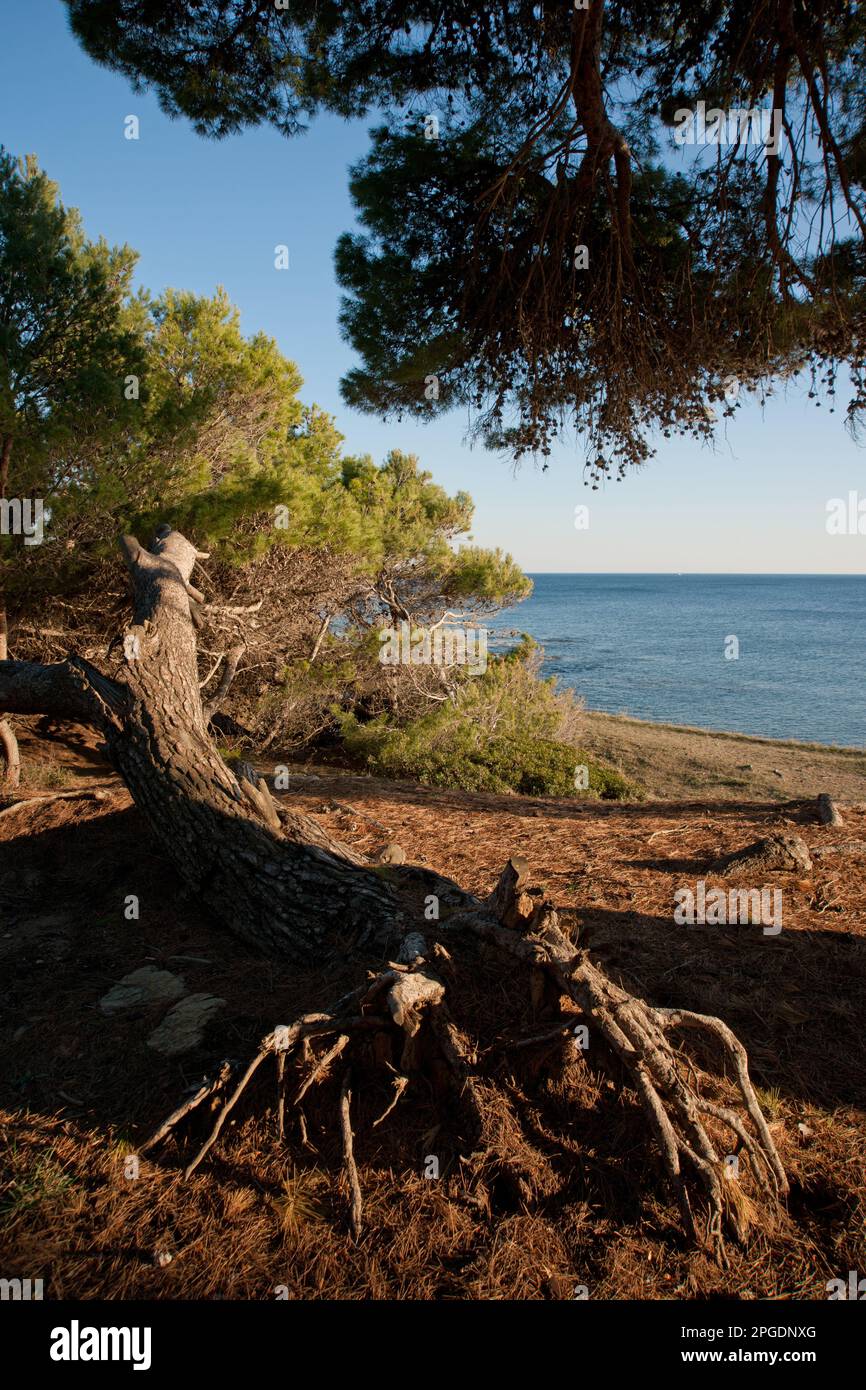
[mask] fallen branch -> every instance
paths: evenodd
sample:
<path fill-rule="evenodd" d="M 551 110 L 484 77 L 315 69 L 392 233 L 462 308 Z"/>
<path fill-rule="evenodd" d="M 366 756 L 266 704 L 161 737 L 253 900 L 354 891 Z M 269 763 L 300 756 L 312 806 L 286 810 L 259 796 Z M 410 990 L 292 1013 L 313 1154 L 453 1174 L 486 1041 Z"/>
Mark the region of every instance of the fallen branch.
<path fill-rule="evenodd" d="M 390 835 L 391 831 L 389 827 L 368 814 L 367 812 L 361 811 L 347 803 L 332 798 L 328 804 L 331 809 L 340 810 L 357 818 L 375 826 L 384 833 Z"/>
<path fill-rule="evenodd" d="M 656 838 L 678 833 L 683 830 L 697 826 L 711 827 L 714 823 L 704 819 L 684 823 L 669 829 L 655 831 L 647 838 L 647 843 L 651 843 Z"/>
<path fill-rule="evenodd" d="M 14 802 L 0 810 L 0 816 L 22 808 L 57 800 L 90 799 L 88 800 L 103 801 L 109 798 L 109 794 L 101 789 L 49 793 Z"/>
<path fill-rule="evenodd" d="M 574 1024 L 568 1023 L 560 1023 L 559 1025 L 544 1032 L 531 1035 L 531 1036 L 506 1043 L 505 1047 L 509 1050 L 518 1050 L 556 1041 L 564 1041 L 572 1036 Z"/>

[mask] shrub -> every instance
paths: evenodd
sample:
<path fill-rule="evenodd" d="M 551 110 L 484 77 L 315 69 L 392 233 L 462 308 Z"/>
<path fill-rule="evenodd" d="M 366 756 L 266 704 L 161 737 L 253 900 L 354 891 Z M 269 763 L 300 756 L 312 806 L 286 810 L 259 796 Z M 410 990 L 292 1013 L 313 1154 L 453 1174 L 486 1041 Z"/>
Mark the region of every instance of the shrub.
<path fill-rule="evenodd" d="M 371 771 L 389 777 L 408 777 L 427 784 L 473 791 L 513 791 L 528 795 L 573 796 L 586 795 L 612 799 L 639 798 L 640 789 L 612 769 L 592 759 L 575 744 L 562 737 L 563 725 L 573 726 L 578 706 L 572 695 L 557 693 L 555 680 L 540 680 L 537 675 L 537 651 L 527 638 L 519 646 L 502 657 L 492 658 L 484 675 L 465 678 L 454 697 L 433 710 L 399 727 L 386 713 L 362 723 L 355 714 L 333 709 L 347 753 Z M 574 772 L 582 764 L 588 769 L 588 788 L 576 789 Z"/>
<path fill-rule="evenodd" d="M 445 786 L 468 791 L 513 791 L 528 795 L 569 796 L 591 795 L 613 800 L 638 797 L 639 789 L 611 769 L 589 759 L 582 751 L 556 740 L 495 735 L 480 742 L 453 728 L 446 741 L 441 740 L 442 722 L 437 716 L 427 717 L 403 729 L 391 728 L 383 717 L 361 725 L 352 714 L 340 716 L 345 746 L 351 756 L 362 759 L 368 770 L 389 777 L 408 777 L 429 785 Z M 588 790 L 575 789 L 575 769 L 583 763 L 589 769 Z"/>

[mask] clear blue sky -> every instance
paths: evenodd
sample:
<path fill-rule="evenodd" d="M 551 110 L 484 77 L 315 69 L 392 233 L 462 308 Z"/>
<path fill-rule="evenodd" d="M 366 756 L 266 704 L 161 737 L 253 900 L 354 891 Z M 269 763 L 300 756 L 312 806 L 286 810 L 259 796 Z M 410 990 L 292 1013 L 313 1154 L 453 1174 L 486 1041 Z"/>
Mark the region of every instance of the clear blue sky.
<path fill-rule="evenodd" d="M 739 412 L 714 453 L 690 441 L 664 441 L 658 457 L 642 471 L 595 493 L 583 486 L 578 449 L 564 445 L 555 451 L 546 474 L 527 464 L 515 475 L 510 463 L 463 442 L 465 421 L 458 413 L 430 425 L 383 422 L 345 409 L 339 398 L 338 379 L 355 360 L 336 327 L 339 298 L 332 260 L 336 237 L 354 224 L 346 170 L 367 150 L 366 123 L 319 119 L 305 136 L 287 142 L 268 129 L 253 130 L 218 143 L 202 141 L 184 122 L 167 120 L 152 95 L 134 95 L 126 81 L 93 64 L 68 33 L 65 7 L 57 0 L 4 0 L 0 65 L 0 141 L 15 154 L 34 152 L 47 173 L 58 182 L 65 202 L 80 208 L 88 234 L 128 243 L 140 253 L 139 281 L 155 292 L 169 285 L 208 294 L 221 282 L 242 311 L 244 331 L 266 330 L 299 366 L 305 380 L 303 396 L 335 414 L 349 450 L 382 457 L 390 446 L 415 451 L 445 488 L 469 490 L 476 502 L 475 541 L 505 547 L 529 571 L 863 573 L 866 535 L 829 536 L 825 526 L 827 501 L 856 490 L 866 499 L 866 452 L 847 437 L 841 416 L 805 400 L 805 386 Z M 274 246 L 282 242 L 290 247 L 290 271 L 274 270 Z M 140 118 L 140 140 L 124 139 L 124 118 L 132 113 Z M 589 530 L 574 529 L 575 505 L 590 504 Z"/>

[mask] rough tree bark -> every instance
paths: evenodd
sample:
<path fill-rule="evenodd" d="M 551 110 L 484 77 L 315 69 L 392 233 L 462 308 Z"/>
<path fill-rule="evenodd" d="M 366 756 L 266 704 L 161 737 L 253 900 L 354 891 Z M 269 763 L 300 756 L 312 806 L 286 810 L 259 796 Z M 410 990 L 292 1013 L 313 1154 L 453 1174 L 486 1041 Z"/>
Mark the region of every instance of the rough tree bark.
<path fill-rule="evenodd" d="M 0 664 L 0 709 L 18 713 L 45 713 L 90 724 L 103 732 L 108 756 L 147 819 L 153 835 L 195 895 L 236 933 L 257 947 L 280 955 L 313 958 L 333 934 L 384 935 L 395 913 L 391 887 L 305 817 L 284 813 L 287 834 L 276 834 L 267 817 L 220 756 L 208 732 L 198 684 L 195 620 L 202 597 L 189 581 L 199 553 L 182 534 L 162 527 L 149 551 L 129 536 L 121 544 L 133 583 L 134 619 L 123 636 L 124 679 L 110 678 L 79 656 L 51 665 L 10 661 Z"/>
<path fill-rule="evenodd" d="M 4 762 L 4 783 L 7 789 L 17 788 L 20 783 L 20 756 L 17 740 L 10 723 L 0 716 L 0 749 Z M 8 489 L 9 469 L 13 442 L 12 435 L 5 435 L 0 448 L 0 502 L 5 501 Z M 0 591 L 0 661 L 6 661 L 8 657 L 8 625 L 4 594 Z"/>
<path fill-rule="evenodd" d="M 616 985 L 560 928 L 553 905 L 524 891 L 528 866 L 518 859 L 508 863 L 498 886 L 485 903 L 429 870 L 408 865 L 377 872 L 308 817 L 274 805 L 266 785 L 248 765 L 230 771 L 209 736 L 198 683 L 196 630 L 203 598 L 190 579 L 200 553 L 183 535 L 163 526 L 148 551 L 130 536 L 121 541 L 133 591 L 133 621 L 123 635 L 123 677 L 107 675 L 79 656 L 53 665 L 0 661 L 0 709 L 23 714 L 42 714 L 89 723 L 102 731 L 109 756 L 148 822 L 153 835 L 201 903 L 248 943 L 289 960 L 323 957 L 336 937 L 391 950 L 395 958 L 381 974 L 323 1013 L 313 1013 L 267 1035 L 220 1113 L 214 1132 L 188 1171 L 201 1161 L 254 1072 L 273 1052 L 282 1083 L 287 1053 L 312 1038 L 338 1038 L 330 1056 L 347 1047 L 349 1039 L 377 1029 L 403 1030 L 405 1071 L 412 1070 L 415 1035 L 426 1017 L 441 1057 L 454 1075 L 462 1106 L 479 1115 L 471 1050 L 448 1013 L 444 978 L 453 969 L 450 952 L 461 939 L 474 938 L 513 959 L 533 989 L 572 1000 L 594 1035 L 619 1059 L 640 1101 L 690 1234 L 707 1239 L 721 1257 L 723 1225 L 739 1238 L 745 1235 L 725 1168 L 726 1143 L 740 1152 L 760 1197 L 773 1207 L 788 1190 L 784 1171 L 748 1076 L 746 1051 L 722 1021 L 689 1012 L 655 1008 Z M 668 1036 L 680 1030 L 697 1031 L 720 1046 L 735 1078 L 745 1117 L 707 1097 Z M 449 914 L 440 926 L 450 945 L 436 941 L 425 961 L 417 923 L 401 905 L 401 892 L 411 897 L 413 887 L 437 894 Z M 347 1078 L 340 1111 L 347 1165 L 352 1167 Z M 157 1131 L 153 1144 L 194 1108 L 187 1103 Z M 354 1172 L 352 1225 L 359 1229 L 360 1205 Z M 226 1070 L 200 1094 L 210 1096 L 228 1083 Z M 701 1203 L 706 1223 L 695 1221 L 689 1188 Z M 394 1105 L 409 1082 L 400 1075 Z M 568 1031 L 569 1019 L 560 1019 L 554 1032 Z"/>

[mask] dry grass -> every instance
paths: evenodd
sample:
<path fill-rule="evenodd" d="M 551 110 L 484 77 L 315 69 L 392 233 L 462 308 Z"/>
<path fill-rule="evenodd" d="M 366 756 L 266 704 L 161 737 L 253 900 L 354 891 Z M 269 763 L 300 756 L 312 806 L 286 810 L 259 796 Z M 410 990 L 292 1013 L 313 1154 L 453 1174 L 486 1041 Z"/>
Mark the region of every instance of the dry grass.
<path fill-rule="evenodd" d="M 297 781 L 292 796 L 340 837 L 370 851 L 383 841 L 382 824 L 419 861 L 486 893 L 508 855 L 523 853 L 568 922 L 615 978 L 654 1001 L 721 1015 L 742 1037 L 793 1186 L 786 1217 L 774 1228 L 755 1207 L 751 1240 L 723 1271 L 681 1238 L 677 1216 L 648 1149 L 642 1114 L 614 1068 L 557 1050 L 509 1050 L 509 1041 L 542 1028 L 523 980 L 508 963 L 476 946 L 449 989 L 455 1017 L 473 1020 L 484 1121 L 484 1157 L 469 1157 L 459 1114 L 422 1081 L 412 1085 L 383 1125 L 372 1128 L 392 1097 L 386 1073 L 370 1067 L 354 1090 L 353 1117 L 365 1209 L 360 1241 L 349 1238 L 337 1119 L 340 1067 L 304 1098 L 307 1144 L 294 1120 L 283 1146 L 277 1139 L 272 1074 L 263 1076 L 213 1152 L 188 1183 L 179 1178 L 180 1159 L 204 1133 L 208 1115 L 142 1162 L 137 1179 L 127 1176 L 127 1156 L 175 1102 L 225 1055 L 245 1059 L 264 1030 L 349 988 L 357 976 L 340 941 L 319 972 L 292 973 L 254 957 L 183 898 L 171 867 L 151 850 L 126 792 L 101 768 L 89 738 L 67 729 L 55 750 L 74 785 L 112 788 L 110 803 L 55 802 L 0 818 L 0 953 L 6 1008 L 0 1040 L 0 1274 L 45 1278 L 48 1298 L 276 1298 L 564 1299 L 581 1292 L 608 1298 L 823 1298 L 827 1280 L 866 1268 L 866 1155 L 863 1008 L 866 981 L 865 860 L 834 854 L 833 845 L 866 837 L 866 812 L 847 808 L 844 830 L 820 827 L 804 804 L 652 803 L 628 806 L 457 794 L 334 774 Z M 784 826 L 825 852 L 810 879 L 782 876 L 785 930 L 771 938 L 755 927 L 676 927 L 672 920 L 673 889 L 703 876 L 719 856 Z M 96 1001 L 120 976 L 149 963 L 181 973 L 189 988 L 226 999 L 199 1050 L 168 1064 L 145 1046 L 159 1009 L 103 1017 Z M 707 1093 L 730 1098 L 732 1089 L 707 1055 L 698 1076 Z M 140 921 L 124 920 L 127 893 L 141 897 Z M 430 1155 L 439 1161 L 439 1179 L 424 1177 Z M 830 903 L 820 888 L 832 874 L 836 887 Z"/>

